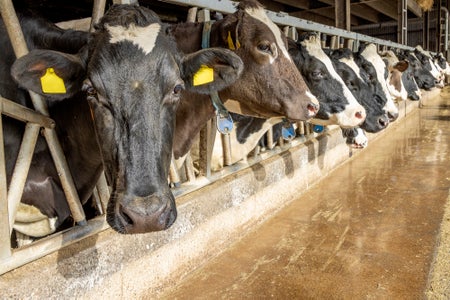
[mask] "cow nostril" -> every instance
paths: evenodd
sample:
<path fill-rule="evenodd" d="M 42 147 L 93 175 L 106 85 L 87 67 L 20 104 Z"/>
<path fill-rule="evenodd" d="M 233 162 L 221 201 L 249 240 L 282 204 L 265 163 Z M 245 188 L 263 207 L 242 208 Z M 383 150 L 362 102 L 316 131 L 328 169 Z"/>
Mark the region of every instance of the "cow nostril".
<path fill-rule="evenodd" d="M 359 111 L 355 113 L 355 117 L 359 119 L 363 119 L 364 117 L 364 116 L 363 112 Z"/>
<path fill-rule="evenodd" d="M 386 127 L 388 125 L 389 121 L 387 118 L 382 117 L 381 116 L 378 120 L 379 125 L 383 127 Z"/>
<path fill-rule="evenodd" d="M 124 222 L 125 224 L 129 225 L 133 225 L 134 222 L 133 221 L 131 217 L 124 211 L 123 207 L 121 207 L 121 209 L 119 211 L 120 216 Z"/>
<path fill-rule="evenodd" d="M 307 106 L 307 109 L 311 112 L 315 114 L 317 113 L 318 109 L 318 105 L 311 103 L 310 102 Z"/>

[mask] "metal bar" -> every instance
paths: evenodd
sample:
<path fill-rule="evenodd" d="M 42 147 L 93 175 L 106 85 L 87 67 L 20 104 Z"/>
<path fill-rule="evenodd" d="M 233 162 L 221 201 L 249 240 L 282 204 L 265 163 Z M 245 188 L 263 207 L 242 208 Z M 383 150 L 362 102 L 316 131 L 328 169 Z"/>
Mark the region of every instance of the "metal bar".
<path fill-rule="evenodd" d="M 178 173 L 178 171 L 176 167 L 175 161 L 172 154 L 172 156 L 169 170 L 169 174 L 170 182 L 174 184 L 175 187 L 179 187 L 181 183 L 180 177 Z"/>
<path fill-rule="evenodd" d="M 0 103 L 2 107 L 2 113 L 8 116 L 24 122 L 30 122 L 35 123 L 47 128 L 55 128 L 55 122 L 50 118 L 39 113 L 34 110 L 28 108 L 0 96 Z"/>
<path fill-rule="evenodd" d="M 349 31 L 340 29 L 330 26 L 321 24 L 291 16 L 283 12 L 278 12 L 266 11 L 267 15 L 274 22 L 282 26 L 290 26 L 309 31 L 316 31 L 332 35 L 337 35 L 345 38 L 359 41 L 363 41 L 371 43 L 382 44 L 395 48 L 409 50 L 413 50 L 415 48 L 384 40 Z M 217 11 L 228 14 L 235 12 L 235 8 L 236 2 L 228 0 L 212 1 L 214 0 L 160 0 L 158 1 L 187 6 L 195 6 L 207 8 L 214 11 Z"/>
<path fill-rule="evenodd" d="M 21 199 L 31 163 L 35 146 L 38 136 L 40 128 L 39 124 L 27 123 L 21 145 L 9 186 L 9 190 L 7 199 L 9 220 L 9 236 L 12 232 L 13 226 L 17 209 Z"/>
<path fill-rule="evenodd" d="M 191 181 L 189 182 L 195 181 L 196 178 L 195 175 L 194 167 L 192 158 L 190 152 L 191 151 L 189 151 L 186 157 L 184 165 L 185 167 L 186 173 L 186 177 L 187 181 Z"/>
<path fill-rule="evenodd" d="M 57 170 L 60 177 L 61 184 L 66 196 L 66 199 L 71 210 L 74 221 L 80 225 L 86 225 L 86 220 L 85 215 L 80 201 L 72 178 L 70 172 L 70 170 L 64 156 L 63 151 L 58 140 L 55 130 L 44 128 L 44 135 L 47 141 L 48 146 L 53 159 Z"/>
<path fill-rule="evenodd" d="M 221 138 L 223 153 L 223 164 L 224 166 L 228 166 L 232 164 L 231 153 L 230 134 L 220 134 Z"/>
<path fill-rule="evenodd" d="M 0 261 L 9 258 L 11 255 L 10 232 L 10 228 L 8 214 L 7 191 L 6 166 L 5 165 L 4 140 L 3 138 L 2 115 L 2 108 L 0 104 Z"/>
<path fill-rule="evenodd" d="M 106 212 L 107 205 L 110 197 L 110 193 L 106 178 L 104 171 L 102 171 L 102 172 L 96 186 L 102 207 L 104 212 Z"/>
<path fill-rule="evenodd" d="M 73 180 L 70 173 L 61 147 L 54 130 L 46 128 L 44 134 L 57 170 L 60 175 L 61 183 L 74 219 L 79 224 L 85 224 L 86 222 L 84 212 L 78 197 Z M 11 0 L 0 0 L 0 11 L 15 53 L 18 58 L 28 53 L 28 51 L 24 37 L 16 14 L 15 13 Z M 30 96 L 34 106 L 37 111 L 46 116 L 50 116 L 46 104 L 40 96 L 30 91 Z"/>
<path fill-rule="evenodd" d="M 104 215 L 90 219 L 87 226 L 77 226 L 62 232 L 55 233 L 50 237 L 44 238 L 24 247 L 14 251 L 13 255 L 14 259 L 5 260 L 0 263 L 0 275 L 44 256 L 60 249 L 63 247 L 70 245 L 79 241 L 86 237 L 100 232 L 109 228 Z"/>
<path fill-rule="evenodd" d="M 106 0 L 94 0 L 92 15 L 91 23 L 89 32 L 93 32 L 94 30 L 94 25 L 98 23 L 101 18 L 104 14 L 106 4 Z"/>

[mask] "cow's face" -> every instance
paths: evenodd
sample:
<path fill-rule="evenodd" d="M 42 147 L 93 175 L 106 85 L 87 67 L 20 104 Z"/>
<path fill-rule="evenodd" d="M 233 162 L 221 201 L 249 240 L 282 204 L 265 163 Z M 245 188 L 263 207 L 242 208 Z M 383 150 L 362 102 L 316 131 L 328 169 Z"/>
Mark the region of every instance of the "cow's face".
<path fill-rule="evenodd" d="M 425 90 L 429 90 L 436 86 L 436 80 L 433 76 L 430 71 L 425 69 L 414 53 L 410 52 L 407 53 L 407 58 L 413 70 L 415 80 L 417 83 L 418 87 Z"/>
<path fill-rule="evenodd" d="M 92 110 L 98 140 L 107 177 L 112 188 L 112 192 L 107 211 L 107 219 L 112 228 L 122 233 L 140 233 L 165 229 L 172 225 L 176 218 L 176 210 L 174 198 L 168 186 L 168 171 L 171 158 L 175 113 L 181 94 L 185 88 L 207 92 L 225 87 L 238 77 L 242 69 L 242 61 L 230 51 L 225 49 L 208 49 L 183 57 L 177 52 L 175 43 L 158 18 L 153 12 L 142 7 L 122 5 L 111 8 L 96 28 L 97 29 L 90 40 L 89 51 L 77 57 L 54 52 L 39 50 L 17 61 L 13 67 L 13 76 L 20 82 L 32 72 L 37 75 L 35 86 L 23 85 L 42 94 L 38 78 L 50 67 L 64 80 L 68 93 L 60 95 L 52 95 L 53 98 L 66 98 L 73 93 L 78 93 L 82 83 Z"/>
<path fill-rule="evenodd" d="M 337 72 L 343 80 L 349 89 L 358 101 L 366 110 L 366 118 L 360 126 L 363 129 L 368 132 L 377 132 L 387 127 L 389 120 L 383 109 L 383 105 L 380 104 L 376 94 L 369 86 L 359 75 L 359 68 L 351 57 L 344 57 L 339 60 L 333 59 L 334 64 Z"/>
<path fill-rule="evenodd" d="M 360 125 L 364 120 L 366 116 L 365 110 L 358 102 L 336 71 L 330 59 L 321 48 L 319 37 L 315 34 L 302 36 L 300 44 L 296 46 L 295 42 L 290 42 L 289 51 L 310 89 L 316 96 L 319 100 L 320 106 L 319 112 L 312 122 L 317 124 L 328 125 L 335 124 L 344 127 L 352 127 Z"/>
<path fill-rule="evenodd" d="M 218 22 L 215 30 L 220 31 L 211 34 L 212 39 L 217 37 L 219 41 L 211 41 L 211 43 L 234 49 L 235 53 L 240 56 L 245 64 L 245 68 L 240 80 L 222 92 L 223 99 L 229 99 L 243 102 L 235 104 L 241 107 L 241 111 L 235 112 L 267 117 L 283 115 L 292 120 L 308 120 L 317 113 L 319 105 L 318 101 L 310 92 L 298 70 L 289 55 L 285 36 L 275 24 L 269 19 L 264 10 L 256 1 L 244 1 L 239 4 L 238 11 Z"/>
<path fill-rule="evenodd" d="M 420 99 L 421 97 L 421 92 L 419 87 L 415 79 L 414 74 L 414 68 L 409 62 L 408 64 L 408 68 L 404 71 L 402 73 L 402 82 L 404 86 L 407 93 L 407 98 L 415 101 Z"/>
<path fill-rule="evenodd" d="M 360 49 L 360 54 L 368 63 L 372 65 L 376 73 L 376 77 L 374 79 L 372 73 L 369 77 L 369 80 L 373 83 L 371 84 L 376 84 L 376 80 L 380 85 L 380 92 L 383 93 L 387 100 L 385 104 L 384 109 L 388 115 L 391 121 L 396 120 L 399 114 L 398 108 L 394 102 L 388 88 L 387 78 L 388 76 L 388 71 L 385 63 L 379 54 L 378 54 L 376 46 L 373 44 L 369 44 L 364 46 Z M 370 69 L 366 62 L 365 69 Z"/>

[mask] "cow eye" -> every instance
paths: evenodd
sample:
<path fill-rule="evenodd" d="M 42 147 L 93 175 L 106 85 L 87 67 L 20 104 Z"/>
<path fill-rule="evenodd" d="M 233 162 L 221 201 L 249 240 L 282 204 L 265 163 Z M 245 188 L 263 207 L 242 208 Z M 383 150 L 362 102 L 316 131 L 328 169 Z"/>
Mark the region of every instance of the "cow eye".
<path fill-rule="evenodd" d="M 321 71 L 313 71 L 312 73 L 312 77 L 315 79 L 319 79 L 323 78 L 323 72 Z"/>
<path fill-rule="evenodd" d="M 177 84 L 174 88 L 173 90 L 173 94 L 178 95 L 179 95 L 184 88 L 185 87 L 181 84 Z"/>
<path fill-rule="evenodd" d="M 260 43 L 257 47 L 259 51 L 265 52 L 271 54 L 272 54 L 270 44 L 268 43 Z"/>

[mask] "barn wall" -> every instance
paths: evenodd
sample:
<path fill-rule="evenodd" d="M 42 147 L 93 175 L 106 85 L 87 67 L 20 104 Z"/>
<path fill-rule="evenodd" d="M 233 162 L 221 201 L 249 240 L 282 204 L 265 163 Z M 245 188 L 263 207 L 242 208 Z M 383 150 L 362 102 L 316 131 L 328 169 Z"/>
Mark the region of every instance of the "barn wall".
<path fill-rule="evenodd" d="M 339 128 L 333 128 L 326 133 L 306 141 L 257 164 L 226 177 L 194 192 L 177 198 L 179 216 L 175 224 L 168 231 L 138 235 L 121 235 L 109 229 L 92 236 L 31 263 L 0 276 L 0 288 L 3 298 L 23 299 L 28 298 L 67 298 L 93 299 L 95 297 L 133 299 L 144 296 L 151 298 L 162 292 L 200 264 L 215 256 L 246 232 L 272 215 L 296 198 L 310 186 L 341 164 L 350 159 L 348 154 L 353 154 L 353 160 L 361 150 L 350 152 L 342 136 Z M 389 132 L 392 128 L 401 124 L 403 117 L 419 108 L 419 102 L 408 101 L 400 103 L 400 118 L 385 130 L 377 134 L 368 134 L 370 141 Z M 426 103 L 427 99 L 437 96 L 441 90 L 436 89 L 424 93 L 421 103 Z"/>
<path fill-rule="evenodd" d="M 397 42 L 397 24 L 392 22 L 391 23 L 362 26 L 360 28 L 356 28 L 352 29 L 352 31 L 378 38 L 391 41 L 393 42 Z M 408 28 L 407 45 L 413 47 L 419 45 L 423 45 L 423 19 L 408 19 Z M 430 29 L 429 33 L 430 41 L 430 45 L 429 49 L 435 50 L 436 44 L 436 25 L 437 11 L 430 11 Z"/>

